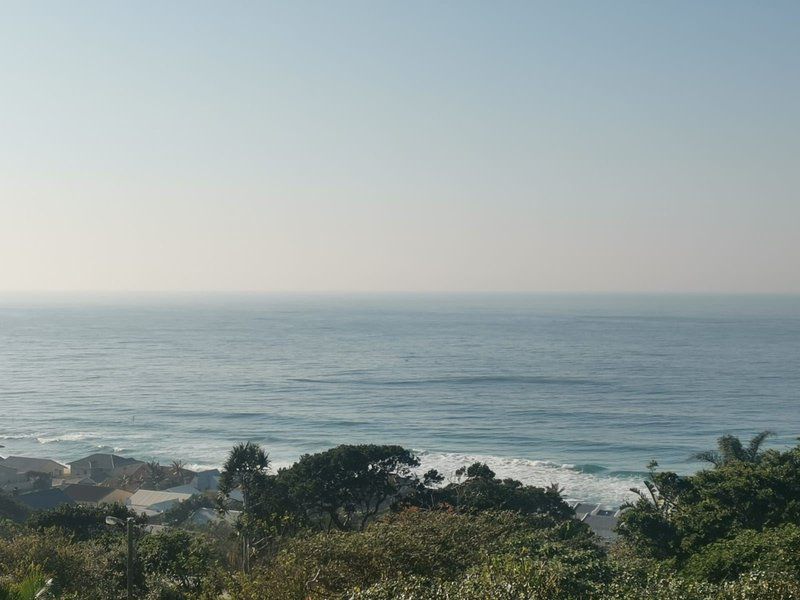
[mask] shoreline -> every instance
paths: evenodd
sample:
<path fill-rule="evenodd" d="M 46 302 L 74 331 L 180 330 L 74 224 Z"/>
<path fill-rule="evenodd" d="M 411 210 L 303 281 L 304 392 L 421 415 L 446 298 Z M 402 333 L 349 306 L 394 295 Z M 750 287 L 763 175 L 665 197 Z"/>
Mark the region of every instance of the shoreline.
<path fill-rule="evenodd" d="M 555 483 L 563 490 L 562 495 L 566 502 L 595 504 L 605 508 L 617 508 L 635 496 L 629 492 L 630 487 L 641 487 L 645 473 L 617 473 L 598 465 L 579 465 L 543 460 L 496 456 L 477 453 L 440 452 L 412 449 L 422 464 L 413 471 L 423 473 L 429 469 L 436 469 L 444 475 L 446 481 L 453 480 L 456 469 L 477 462 L 485 463 L 496 472 L 498 478 L 509 478 L 516 479 L 527 485 L 542 487 Z M 187 458 L 167 457 L 162 454 L 157 458 L 131 450 L 103 444 L 95 444 L 89 449 L 69 453 L 66 459 L 63 454 L 17 450 L 12 445 L 5 444 L 0 449 L 0 457 L 17 456 L 53 460 L 66 467 L 68 463 L 94 453 L 111 454 L 144 462 L 156 461 L 165 466 L 177 460 L 188 470 L 199 472 L 222 468 L 222 462 L 194 462 Z M 292 466 L 300 456 L 293 460 L 280 460 L 272 462 L 271 471 Z M 57 442 L 71 442 L 84 441 L 63 436 L 59 439 L 46 442 L 38 442 L 40 447 Z M 11 437 L 4 435 L 4 441 Z M 20 437 L 16 439 L 33 439 Z"/>

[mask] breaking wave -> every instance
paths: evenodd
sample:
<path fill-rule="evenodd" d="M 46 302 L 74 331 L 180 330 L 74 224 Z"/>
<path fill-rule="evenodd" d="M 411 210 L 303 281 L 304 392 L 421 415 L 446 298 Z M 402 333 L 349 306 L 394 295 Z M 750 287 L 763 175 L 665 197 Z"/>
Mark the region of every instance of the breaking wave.
<path fill-rule="evenodd" d="M 43 435 L 37 436 L 36 439 L 40 444 L 48 444 L 62 442 L 75 442 L 79 441 L 99 439 L 98 435 L 92 433 L 82 432 L 76 432 L 74 433 L 67 433 L 55 435 L 48 435 L 50 436 Z"/>
<path fill-rule="evenodd" d="M 430 469 L 436 469 L 448 479 L 454 479 L 456 469 L 475 462 L 484 462 L 501 478 L 514 478 L 528 485 L 545 486 L 557 483 L 563 490 L 565 500 L 594 502 L 609 507 L 617 507 L 635 497 L 629 488 L 641 486 L 642 480 L 632 474 L 623 476 L 609 473 L 599 465 L 578 465 L 562 464 L 546 461 L 501 457 L 476 454 L 450 453 L 442 453 L 419 451 L 417 455 L 421 462 L 420 473 Z"/>

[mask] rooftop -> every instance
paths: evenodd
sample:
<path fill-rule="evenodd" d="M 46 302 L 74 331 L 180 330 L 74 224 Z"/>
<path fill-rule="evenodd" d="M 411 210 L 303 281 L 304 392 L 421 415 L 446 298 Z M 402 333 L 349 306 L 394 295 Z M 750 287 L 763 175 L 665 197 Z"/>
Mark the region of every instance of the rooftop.
<path fill-rule="evenodd" d="M 113 470 L 123 466 L 142 463 L 133 458 L 125 457 L 112 454 L 96 453 L 75 461 L 69 462 L 70 466 L 89 467 L 97 469 L 109 470 Z"/>
<path fill-rule="evenodd" d="M 0 462 L 4 466 L 11 468 L 23 473 L 28 472 L 41 472 L 48 473 L 54 470 L 66 470 L 66 466 L 50 459 L 45 459 L 15 456 L 10 456 Z"/>
<path fill-rule="evenodd" d="M 102 501 L 107 496 L 115 491 L 113 488 L 90 485 L 78 484 L 72 484 L 66 486 L 63 490 L 67 496 L 76 502 L 90 502 L 97 503 Z"/>
<path fill-rule="evenodd" d="M 149 507 L 160 504 L 170 502 L 181 502 L 191 497 L 194 494 L 186 493 L 141 489 L 136 492 L 128 499 L 127 504 L 133 507 Z"/>
<path fill-rule="evenodd" d="M 17 496 L 17 500 L 33 510 L 49 510 L 65 504 L 75 504 L 75 502 L 64 493 L 61 489 L 55 488 L 32 492 Z"/>

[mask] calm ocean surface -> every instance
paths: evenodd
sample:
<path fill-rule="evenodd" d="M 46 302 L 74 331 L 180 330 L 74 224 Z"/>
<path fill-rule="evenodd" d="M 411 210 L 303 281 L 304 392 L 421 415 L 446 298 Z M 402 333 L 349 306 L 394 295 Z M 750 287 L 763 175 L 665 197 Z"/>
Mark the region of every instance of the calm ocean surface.
<path fill-rule="evenodd" d="M 289 463 L 301 454 L 351 442 L 397 443 L 418 450 L 425 464 L 446 472 L 479 457 L 500 473 L 534 483 L 560 482 L 569 497 L 618 505 L 650 459 L 685 473 L 697 468 L 688 455 L 713 446 L 716 436 L 729 431 L 747 437 L 764 428 L 777 431 L 773 446 L 790 445 L 800 433 L 800 298 L 793 296 L 478 296 L 298 296 L 26 297 L 0 296 L 0 452 L 70 460 L 95 451 L 114 451 L 139 458 L 182 459 L 193 465 L 220 465 L 232 443 L 249 439 L 265 444 L 277 466 Z"/>

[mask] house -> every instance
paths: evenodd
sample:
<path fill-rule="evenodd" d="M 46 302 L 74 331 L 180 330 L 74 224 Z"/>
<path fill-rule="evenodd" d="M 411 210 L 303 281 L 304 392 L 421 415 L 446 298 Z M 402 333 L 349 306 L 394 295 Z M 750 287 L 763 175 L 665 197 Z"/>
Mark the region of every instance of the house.
<path fill-rule="evenodd" d="M 110 493 L 103 498 L 101 503 L 110 504 L 114 504 L 116 503 L 124 505 L 126 504 L 127 500 L 134 493 L 129 491 L 121 489 L 112 488 Z"/>
<path fill-rule="evenodd" d="M 582 520 L 586 515 L 591 513 L 595 510 L 599 508 L 600 505 L 588 503 L 576 502 L 571 504 L 571 506 L 575 512 L 575 516 L 578 520 Z"/>
<path fill-rule="evenodd" d="M 617 525 L 622 509 L 608 509 L 596 504 L 580 503 L 576 503 L 571 506 L 575 511 L 575 518 L 584 523 L 598 536 L 604 540 L 609 542 L 615 540 L 617 536 L 614 530 Z"/>
<path fill-rule="evenodd" d="M 618 521 L 619 511 L 607 510 L 600 509 L 583 517 L 582 522 L 586 523 L 595 534 L 606 541 L 613 541 L 618 537 L 615 531 Z"/>
<path fill-rule="evenodd" d="M 124 457 L 112 454 L 105 454 L 100 453 L 91 455 L 79 460 L 69 463 L 71 476 L 86 476 L 98 483 L 102 483 L 121 468 L 136 465 L 145 465 L 142 462 L 132 458 Z"/>
<path fill-rule="evenodd" d="M 148 468 L 146 463 L 135 461 L 135 462 L 115 468 L 103 482 L 103 485 L 118 488 L 136 491 L 147 478 L 147 472 Z"/>
<path fill-rule="evenodd" d="M 189 484 L 201 492 L 210 491 L 217 491 L 221 474 L 218 469 L 213 469 L 204 471 L 198 472 Z"/>
<path fill-rule="evenodd" d="M 165 491 L 177 493 L 186 493 L 191 495 L 195 495 L 203 493 L 198 489 L 191 485 L 182 485 L 180 486 L 172 487 L 165 490 Z"/>
<path fill-rule="evenodd" d="M 0 462 L 0 488 L 5 487 L 12 487 L 17 484 L 27 481 L 27 477 L 23 474 L 18 472 L 16 469 L 5 466 L 4 464 Z"/>
<path fill-rule="evenodd" d="M 122 490 L 106 487 L 91 485 L 74 484 L 63 487 L 63 492 L 77 504 L 83 505 L 96 506 L 102 504 L 125 503 L 132 493 Z"/>
<path fill-rule="evenodd" d="M 52 484 L 53 487 L 57 487 L 64 488 L 69 485 L 74 485 L 78 484 L 85 485 L 97 485 L 91 478 L 83 476 L 67 476 L 69 477 L 53 479 Z"/>
<path fill-rule="evenodd" d="M 190 498 L 194 494 L 174 492 L 140 489 L 129 497 L 126 501 L 126 505 L 131 509 L 137 513 L 143 513 L 149 516 L 158 515 L 168 510 L 177 504 Z"/>
<path fill-rule="evenodd" d="M 1 462 L 3 466 L 15 469 L 20 473 L 44 473 L 53 478 L 62 478 L 68 471 L 68 467 L 50 459 L 44 459 L 14 456 L 10 456 Z"/>
<path fill-rule="evenodd" d="M 57 488 L 50 488 L 45 490 L 31 492 L 19 495 L 15 498 L 30 509 L 35 511 L 42 510 L 50 510 L 58 507 L 62 505 L 73 505 L 76 503 L 61 490 Z"/>

